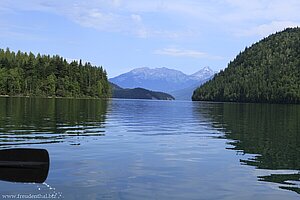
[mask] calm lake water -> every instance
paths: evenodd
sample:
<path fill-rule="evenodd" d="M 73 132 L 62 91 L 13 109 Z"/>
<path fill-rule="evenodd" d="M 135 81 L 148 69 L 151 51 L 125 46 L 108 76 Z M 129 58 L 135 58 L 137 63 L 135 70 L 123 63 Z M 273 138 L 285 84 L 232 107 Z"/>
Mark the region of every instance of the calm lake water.
<path fill-rule="evenodd" d="M 49 174 L 45 184 L 15 183 L 0 181 L 0 196 L 12 194 L 54 194 L 56 198 L 71 199 L 219 199 L 268 199 L 277 200 L 300 199 L 300 105 L 233 104 L 225 103 L 211 103 L 168 101 L 126 100 L 112 100 L 106 101 L 94 100 L 20 98 L 0 98 L 0 149 L 25 147 L 26 148 L 43 148 L 48 150 L 51 161 Z"/>

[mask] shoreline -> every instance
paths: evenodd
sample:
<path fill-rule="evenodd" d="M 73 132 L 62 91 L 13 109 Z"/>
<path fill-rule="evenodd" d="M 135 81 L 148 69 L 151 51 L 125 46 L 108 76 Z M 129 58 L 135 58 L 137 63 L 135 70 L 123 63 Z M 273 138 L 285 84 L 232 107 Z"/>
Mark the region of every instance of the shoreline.
<path fill-rule="evenodd" d="M 25 95 L 27 96 L 23 95 L 0 95 L 0 97 L 13 98 L 38 98 L 53 99 L 51 98 L 56 99 L 88 99 L 103 100 L 107 100 L 112 98 L 107 97 L 103 98 L 91 97 L 68 97 L 52 96 L 31 96 Z"/>

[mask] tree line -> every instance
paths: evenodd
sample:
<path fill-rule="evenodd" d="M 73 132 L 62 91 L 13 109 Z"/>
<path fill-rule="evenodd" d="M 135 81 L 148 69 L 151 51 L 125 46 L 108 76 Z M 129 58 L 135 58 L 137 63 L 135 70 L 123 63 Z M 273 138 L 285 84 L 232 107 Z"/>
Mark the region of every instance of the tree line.
<path fill-rule="evenodd" d="M 34 55 L 31 51 L 30 53 L 18 51 L 18 52 L 11 51 L 8 49 L 0 49 L 0 95 L 41 96 L 72 97 L 86 97 L 105 98 L 110 96 L 110 89 L 106 71 L 101 67 L 92 66 L 89 62 L 82 63 L 82 60 L 69 62 L 61 56 L 57 55 L 52 56 L 48 55 L 39 55 L 41 54 Z"/>
<path fill-rule="evenodd" d="M 270 36 L 253 45 L 249 48 L 246 47 L 244 51 L 239 54 L 233 61 L 229 63 L 227 68 L 219 73 L 211 80 L 194 91 L 192 100 L 217 101 L 242 102 L 291 103 L 300 103 L 300 28 L 289 28 L 281 32 L 277 33 Z"/>

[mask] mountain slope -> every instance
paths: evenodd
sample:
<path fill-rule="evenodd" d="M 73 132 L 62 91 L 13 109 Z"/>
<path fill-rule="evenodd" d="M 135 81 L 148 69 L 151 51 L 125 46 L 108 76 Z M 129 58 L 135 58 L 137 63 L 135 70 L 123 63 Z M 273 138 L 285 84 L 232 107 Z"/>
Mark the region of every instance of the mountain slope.
<path fill-rule="evenodd" d="M 110 79 L 110 81 L 124 88 L 133 88 L 140 87 L 152 90 L 167 92 L 178 90 L 182 89 L 187 88 L 213 75 L 215 73 L 208 67 L 206 67 L 197 72 L 191 75 L 187 75 L 180 71 L 175 70 L 166 68 L 157 68 L 153 69 L 147 68 L 138 68 L 114 78 Z"/>
<path fill-rule="evenodd" d="M 274 34 L 245 49 L 245 51 L 241 53 L 231 62 L 225 70 L 216 75 L 213 79 L 194 91 L 192 100 L 219 101 L 248 102 L 288 103 L 300 103 L 300 28 L 289 28 L 284 31 Z"/>
<path fill-rule="evenodd" d="M 189 87 L 182 89 L 174 91 L 171 91 L 170 94 L 177 100 L 189 100 L 189 102 L 192 98 L 192 97 L 194 90 L 195 90 L 200 86 L 211 79 L 213 76 L 209 77 L 211 78 L 205 79 L 204 80 L 197 82 L 199 83 L 194 84 Z"/>
<path fill-rule="evenodd" d="M 166 93 L 161 92 L 157 92 L 148 90 L 141 88 L 128 89 L 124 89 L 115 84 L 111 83 L 112 93 L 112 97 L 114 98 L 133 99 L 146 99 L 165 100 L 174 100 L 174 97 Z"/>

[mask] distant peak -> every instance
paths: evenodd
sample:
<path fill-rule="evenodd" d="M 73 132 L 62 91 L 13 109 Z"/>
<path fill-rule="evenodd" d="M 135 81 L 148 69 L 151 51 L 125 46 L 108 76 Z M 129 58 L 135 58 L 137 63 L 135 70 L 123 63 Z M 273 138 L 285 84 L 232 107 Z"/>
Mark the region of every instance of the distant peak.
<path fill-rule="evenodd" d="M 210 71 L 214 71 L 208 66 L 206 66 L 201 69 L 203 70 Z"/>
<path fill-rule="evenodd" d="M 201 71 L 196 74 L 192 75 L 188 75 L 178 70 L 165 67 L 153 68 L 143 67 L 139 68 L 133 69 L 129 72 L 120 75 L 111 79 L 110 80 L 114 83 L 124 88 L 136 88 L 140 87 L 148 89 L 155 91 L 173 91 L 191 87 L 210 78 L 214 74 L 209 67 L 201 68 Z"/>
<path fill-rule="evenodd" d="M 208 66 L 206 66 L 202 68 L 198 71 L 193 74 L 192 75 L 192 76 L 196 75 L 200 73 L 204 73 L 207 72 L 205 73 L 209 72 L 213 73 L 213 70 Z"/>
<path fill-rule="evenodd" d="M 181 73 L 183 72 L 173 69 L 172 69 L 165 67 L 151 68 L 147 67 L 143 67 L 141 68 L 137 68 L 130 71 L 131 72 L 135 74 L 142 73 L 152 73 L 150 74 L 157 73 Z"/>
<path fill-rule="evenodd" d="M 195 78 L 200 79 L 202 79 L 213 75 L 216 73 L 208 66 L 206 66 L 202 68 L 198 71 L 191 75 L 189 75 Z"/>
<path fill-rule="evenodd" d="M 130 71 L 133 73 L 138 73 L 150 70 L 150 68 L 146 67 L 140 67 L 142 68 L 137 68 Z"/>
<path fill-rule="evenodd" d="M 156 69 L 169 70 L 174 70 L 166 67 L 161 67 L 159 68 L 154 68 Z"/>
<path fill-rule="evenodd" d="M 141 68 L 136 68 L 131 71 L 133 71 L 146 70 L 151 69 L 148 67 L 139 67 Z"/>
<path fill-rule="evenodd" d="M 208 66 L 206 66 L 202 68 L 197 72 L 204 71 L 212 71 L 210 72 L 214 71 Z"/>

